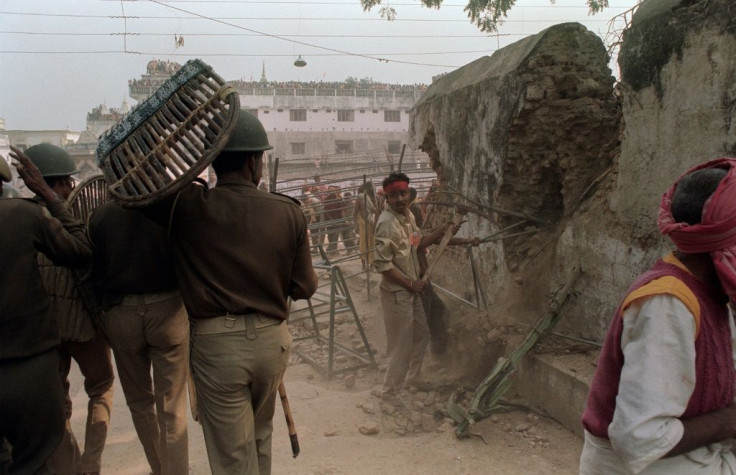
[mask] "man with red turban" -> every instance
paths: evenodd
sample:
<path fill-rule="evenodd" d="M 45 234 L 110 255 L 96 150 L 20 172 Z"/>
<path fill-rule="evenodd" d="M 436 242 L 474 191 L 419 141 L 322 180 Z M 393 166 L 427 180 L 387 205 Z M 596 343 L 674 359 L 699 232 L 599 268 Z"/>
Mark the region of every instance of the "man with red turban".
<path fill-rule="evenodd" d="M 729 305 L 736 295 L 736 160 L 723 158 L 706 162 L 688 171 L 663 195 L 658 221 L 660 231 L 670 237 L 677 248 L 635 280 L 618 308 L 610 325 L 591 387 L 582 421 L 585 428 L 585 442 L 580 462 L 580 474 L 677 473 L 736 473 L 736 460 L 731 439 L 736 436 L 734 345 L 735 328 Z"/>
<path fill-rule="evenodd" d="M 413 214 L 409 210 L 410 198 L 409 177 L 402 173 L 393 172 L 382 182 L 388 205 L 378 218 L 375 234 L 375 256 L 373 264 L 377 272 L 383 274 L 380 286 L 380 299 L 383 312 L 387 343 L 386 353 L 388 364 L 381 394 L 384 399 L 395 400 L 406 381 L 410 384 L 419 382 L 420 370 L 429 340 L 429 329 L 421 298 L 421 294 L 427 285 L 421 278 L 420 262 L 417 254 L 428 246 L 439 242 L 450 225 L 454 235 L 459 229 L 460 225 L 448 224 L 431 233 L 423 235 L 415 222 Z"/>

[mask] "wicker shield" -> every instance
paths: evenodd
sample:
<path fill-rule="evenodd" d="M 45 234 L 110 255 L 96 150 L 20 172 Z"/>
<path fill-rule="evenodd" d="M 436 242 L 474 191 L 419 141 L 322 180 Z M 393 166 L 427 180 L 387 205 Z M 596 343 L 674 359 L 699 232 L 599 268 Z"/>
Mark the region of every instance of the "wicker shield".
<path fill-rule="evenodd" d="M 95 175 L 79 183 L 68 197 L 67 202 L 74 216 L 81 221 L 86 223 L 89 216 L 96 208 L 110 200 L 111 197 L 109 192 L 107 183 L 102 175 Z"/>
<path fill-rule="evenodd" d="M 109 184 L 112 197 L 125 207 L 142 207 L 150 205 L 177 191 L 201 173 L 216 157 L 227 142 L 238 119 L 240 106 L 238 93 L 201 60 L 190 60 L 157 90 L 154 94 L 132 110 L 101 137 L 97 150 L 97 162 Z"/>

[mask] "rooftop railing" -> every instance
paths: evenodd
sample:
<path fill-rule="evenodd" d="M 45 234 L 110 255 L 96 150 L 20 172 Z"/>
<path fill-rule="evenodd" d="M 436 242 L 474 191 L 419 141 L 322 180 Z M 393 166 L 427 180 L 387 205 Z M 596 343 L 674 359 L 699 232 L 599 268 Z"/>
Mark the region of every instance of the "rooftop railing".
<path fill-rule="evenodd" d="M 304 88 L 257 88 L 236 86 L 237 93 L 247 96 L 317 97 L 354 97 L 378 99 L 419 99 L 425 90 L 415 89 L 404 90 L 338 89 Z"/>

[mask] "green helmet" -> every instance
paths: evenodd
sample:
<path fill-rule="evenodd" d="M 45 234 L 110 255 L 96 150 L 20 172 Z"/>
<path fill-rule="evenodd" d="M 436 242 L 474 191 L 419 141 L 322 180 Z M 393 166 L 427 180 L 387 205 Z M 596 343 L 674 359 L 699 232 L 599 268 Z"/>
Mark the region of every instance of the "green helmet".
<path fill-rule="evenodd" d="M 44 178 L 46 177 L 69 176 L 78 173 L 74 162 L 70 155 L 64 150 L 59 147 L 46 143 L 42 143 L 29 148 L 24 152 L 38 168 Z"/>
<path fill-rule="evenodd" d="M 263 151 L 272 149 L 274 147 L 269 144 L 266 132 L 262 124 L 257 117 L 248 112 L 241 110 L 239 116 L 238 121 L 228 141 L 224 147 L 223 151 Z"/>

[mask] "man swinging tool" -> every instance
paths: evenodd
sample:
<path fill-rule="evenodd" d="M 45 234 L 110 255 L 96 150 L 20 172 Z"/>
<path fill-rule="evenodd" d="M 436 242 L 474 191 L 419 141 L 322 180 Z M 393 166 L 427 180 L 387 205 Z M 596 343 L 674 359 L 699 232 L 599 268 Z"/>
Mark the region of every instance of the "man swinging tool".
<path fill-rule="evenodd" d="M 441 355 L 446 353 L 449 341 L 449 335 L 447 323 L 447 306 L 434 289 L 434 287 L 429 279 L 432 270 L 426 252 L 417 252 L 422 279 L 427 281 L 427 285 L 421 294 L 421 298 L 429 330 L 429 347 L 432 355 Z M 422 229 L 424 224 L 424 218 L 417 201 L 417 193 L 415 188 L 410 187 L 410 208 L 418 228 Z M 451 237 L 446 244 L 451 246 L 464 245 L 470 245 L 477 247 L 481 242 L 480 238 L 459 238 Z M 468 209 L 459 209 L 458 217 L 463 216 Z M 435 253 L 438 257 L 444 249 L 443 247 L 439 252 Z M 437 259 L 432 260 L 436 263 Z"/>
<path fill-rule="evenodd" d="M 418 253 L 423 251 L 429 245 L 439 243 L 447 235 L 447 241 L 460 229 L 460 222 L 449 223 L 430 234 L 422 235 L 409 208 L 410 197 L 409 178 L 406 174 L 393 172 L 383 182 L 383 188 L 389 206 L 379 216 L 375 235 L 376 239 L 374 267 L 383 277 L 380 285 L 382 306 L 386 331 L 388 366 L 382 389 L 382 398 L 389 400 L 395 399 L 407 380 L 410 385 L 418 383 L 421 367 L 428 341 L 429 329 L 420 296 L 427 286 L 427 279 L 422 279 Z"/>

